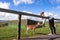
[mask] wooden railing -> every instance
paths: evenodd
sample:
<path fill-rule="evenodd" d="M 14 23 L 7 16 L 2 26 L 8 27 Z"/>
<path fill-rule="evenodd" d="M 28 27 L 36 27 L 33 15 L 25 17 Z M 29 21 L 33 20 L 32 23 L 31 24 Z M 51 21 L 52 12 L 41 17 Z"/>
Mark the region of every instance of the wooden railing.
<path fill-rule="evenodd" d="M 23 12 L 12 10 L 0 8 L 0 12 L 5 12 L 9 13 L 18 14 L 19 15 L 18 20 L 19 18 L 18 27 L 18 40 L 20 40 L 20 36 L 21 24 L 21 16 L 24 15 L 32 16 L 42 18 L 42 17 L 42 16 L 33 14 L 31 14 Z M 43 18 L 49 19 L 49 17 L 43 17 Z M 60 20 L 60 19 L 54 19 L 56 20 Z"/>

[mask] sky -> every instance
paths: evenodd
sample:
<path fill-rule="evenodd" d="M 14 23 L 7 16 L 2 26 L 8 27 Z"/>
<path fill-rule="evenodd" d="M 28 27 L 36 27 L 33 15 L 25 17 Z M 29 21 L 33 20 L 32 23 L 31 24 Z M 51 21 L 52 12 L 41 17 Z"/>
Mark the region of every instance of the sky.
<path fill-rule="evenodd" d="M 55 18 L 60 18 L 60 0 L 0 0 L 0 8 L 8 9 L 13 10 L 24 12 L 25 12 L 38 15 L 42 12 L 44 12 L 45 16 L 47 16 L 51 15 Z M 9 14 L 4 12 L 0 12 L 0 20 L 17 20 L 18 19 L 18 15 L 9 13 Z M 32 17 L 22 16 L 22 19 L 30 18 Z M 35 19 L 33 16 L 32 19 Z"/>

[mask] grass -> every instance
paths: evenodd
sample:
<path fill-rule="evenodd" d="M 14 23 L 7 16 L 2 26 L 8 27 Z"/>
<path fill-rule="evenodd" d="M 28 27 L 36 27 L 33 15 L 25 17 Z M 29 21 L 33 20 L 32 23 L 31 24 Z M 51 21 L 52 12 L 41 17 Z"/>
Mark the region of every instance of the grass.
<path fill-rule="evenodd" d="M 12 40 L 17 38 L 17 25 L 13 24 L 10 25 L 5 27 L 0 27 L 0 40 Z M 26 33 L 26 29 L 25 25 L 22 24 L 21 27 L 21 38 L 27 37 L 38 36 L 42 35 L 46 35 L 50 33 L 49 31 L 50 31 L 48 24 L 47 22 L 45 26 L 47 26 L 42 28 L 38 28 L 35 30 L 35 34 L 34 35 L 32 30 L 29 30 L 27 34 Z M 60 23 L 55 23 L 56 26 L 57 24 L 56 30 L 58 35 L 59 33 L 60 35 Z"/>
<path fill-rule="evenodd" d="M 11 40 L 17 38 L 17 29 L 16 25 L 11 25 L 4 27 L 0 27 L 0 40 Z"/>
<path fill-rule="evenodd" d="M 48 35 L 50 33 L 50 29 L 48 24 L 47 22 L 45 26 L 47 27 L 38 28 L 35 30 L 35 34 L 34 35 L 32 30 L 27 31 L 29 32 L 27 33 L 26 34 L 26 29 L 24 25 L 21 26 L 21 38 L 28 37 L 37 36 L 44 35 Z M 56 27 L 56 30 L 57 34 L 60 34 L 60 23 L 55 23 Z"/>
<path fill-rule="evenodd" d="M 34 36 L 45 35 L 49 33 L 49 27 L 45 27 L 41 28 L 37 28 L 35 31 L 35 33 L 34 35 L 32 30 L 29 30 L 27 34 L 26 33 L 25 31 L 27 30 L 23 28 L 21 30 L 21 38 L 26 37 L 30 37 Z"/>

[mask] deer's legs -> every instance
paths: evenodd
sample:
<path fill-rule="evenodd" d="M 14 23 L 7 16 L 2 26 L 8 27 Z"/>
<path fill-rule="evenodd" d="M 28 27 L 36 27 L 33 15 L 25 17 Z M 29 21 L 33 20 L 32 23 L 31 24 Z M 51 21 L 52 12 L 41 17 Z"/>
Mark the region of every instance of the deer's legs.
<path fill-rule="evenodd" d="M 27 34 L 29 29 L 29 28 L 27 26 L 26 31 Z"/>
<path fill-rule="evenodd" d="M 33 33 L 35 33 L 35 28 L 33 28 Z"/>

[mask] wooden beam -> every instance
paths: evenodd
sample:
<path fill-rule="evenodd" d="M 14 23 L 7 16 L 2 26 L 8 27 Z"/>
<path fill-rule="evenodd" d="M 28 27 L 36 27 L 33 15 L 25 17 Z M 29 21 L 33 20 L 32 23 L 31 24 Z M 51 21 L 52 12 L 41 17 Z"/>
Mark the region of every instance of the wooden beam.
<path fill-rule="evenodd" d="M 31 16 L 42 18 L 42 17 L 42 16 L 33 14 L 28 13 L 24 12 L 17 11 L 6 9 L 0 8 L 0 12 L 5 12 L 9 13 L 18 14 L 24 15 Z M 49 17 L 43 17 L 43 18 L 49 19 Z M 53 19 L 56 20 L 60 20 L 60 19 Z"/>
<path fill-rule="evenodd" d="M 18 40 L 20 40 L 20 36 L 21 26 L 21 15 L 19 15 L 18 20 L 19 18 L 18 23 Z"/>
<path fill-rule="evenodd" d="M 6 9 L 4 9 L 0 8 L 0 11 L 3 12 L 11 13 L 16 14 L 26 15 L 29 16 L 40 17 L 42 18 L 42 17 L 42 16 L 33 14 L 31 13 L 32 14 L 29 13 L 17 11 Z M 44 18 L 48 18 L 47 19 L 50 17 L 43 17 Z"/>
<path fill-rule="evenodd" d="M 60 19 L 53 18 L 55 19 L 53 20 L 60 20 Z"/>

